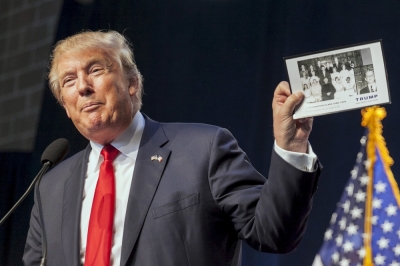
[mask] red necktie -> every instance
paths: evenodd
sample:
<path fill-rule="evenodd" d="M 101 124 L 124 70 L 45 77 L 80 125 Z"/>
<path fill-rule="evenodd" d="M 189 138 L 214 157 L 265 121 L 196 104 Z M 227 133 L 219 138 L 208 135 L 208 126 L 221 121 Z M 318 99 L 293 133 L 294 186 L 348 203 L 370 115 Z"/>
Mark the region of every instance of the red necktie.
<path fill-rule="evenodd" d="M 109 266 L 110 264 L 113 229 L 113 225 L 115 205 L 115 181 L 113 165 L 113 161 L 119 153 L 119 151 L 111 145 L 109 144 L 103 147 L 101 154 L 104 158 L 104 160 L 100 167 L 100 172 L 93 200 L 90 218 L 89 225 L 85 258 L 85 266 Z"/>

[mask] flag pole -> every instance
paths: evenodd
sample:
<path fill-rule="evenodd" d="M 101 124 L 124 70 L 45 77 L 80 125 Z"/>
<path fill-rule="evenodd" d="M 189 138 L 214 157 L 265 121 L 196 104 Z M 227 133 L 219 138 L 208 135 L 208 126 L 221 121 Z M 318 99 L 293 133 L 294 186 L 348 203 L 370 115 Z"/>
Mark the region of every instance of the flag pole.
<path fill-rule="evenodd" d="M 365 231 L 364 246 L 366 253 L 363 264 L 363 266 L 374 266 L 371 246 L 372 232 L 372 203 L 373 185 L 374 165 L 376 161 L 376 149 L 378 149 L 382 159 L 386 173 L 391 173 L 390 167 L 393 163 L 393 160 L 390 156 L 384 139 L 382 135 L 382 129 L 383 127 L 381 122 L 387 115 L 385 108 L 377 106 L 369 107 L 362 110 L 362 120 L 361 125 L 369 129 L 368 138 L 366 149 L 368 160 L 368 171 L 369 181 L 367 185 L 367 195 L 365 208 L 364 233 Z M 391 175 L 394 181 L 393 173 Z"/>

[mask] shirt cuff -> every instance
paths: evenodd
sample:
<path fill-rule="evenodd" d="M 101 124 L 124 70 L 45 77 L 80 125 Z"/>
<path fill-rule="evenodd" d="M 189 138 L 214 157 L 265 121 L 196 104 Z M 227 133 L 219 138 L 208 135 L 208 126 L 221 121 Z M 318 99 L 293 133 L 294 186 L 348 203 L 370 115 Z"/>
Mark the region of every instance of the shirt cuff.
<path fill-rule="evenodd" d="M 283 159 L 290 164 L 298 169 L 303 171 L 310 172 L 314 171 L 315 165 L 317 158 L 316 154 L 314 153 L 310 144 L 309 142 L 308 145 L 308 152 L 306 153 L 293 152 L 285 150 L 281 148 L 277 145 L 275 140 L 274 147 L 274 149 L 277 154 Z"/>

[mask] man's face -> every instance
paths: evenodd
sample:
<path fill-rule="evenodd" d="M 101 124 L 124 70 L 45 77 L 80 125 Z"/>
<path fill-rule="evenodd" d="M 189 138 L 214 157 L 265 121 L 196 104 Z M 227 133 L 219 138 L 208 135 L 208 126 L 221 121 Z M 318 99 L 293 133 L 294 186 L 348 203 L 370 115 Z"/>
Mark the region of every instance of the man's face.
<path fill-rule="evenodd" d="M 117 137 L 131 122 L 136 111 L 132 102 L 131 98 L 136 99 L 136 95 L 137 89 L 125 79 L 118 65 L 114 60 L 99 49 L 90 49 L 79 52 L 67 52 L 61 56 L 57 66 L 61 90 L 62 102 L 68 116 L 82 135 L 88 139 L 101 144 L 107 144 Z"/>
<path fill-rule="evenodd" d="M 365 80 L 369 83 L 374 83 L 375 81 L 374 75 L 373 74 L 369 74 L 367 75 Z"/>
<path fill-rule="evenodd" d="M 326 84 L 328 83 L 328 78 L 324 78 L 325 85 Z"/>
<path fill-rule="evenodd" d="M 325 70 L 325 66 L 321 66 L 321 70 L 324 71 Z"/>

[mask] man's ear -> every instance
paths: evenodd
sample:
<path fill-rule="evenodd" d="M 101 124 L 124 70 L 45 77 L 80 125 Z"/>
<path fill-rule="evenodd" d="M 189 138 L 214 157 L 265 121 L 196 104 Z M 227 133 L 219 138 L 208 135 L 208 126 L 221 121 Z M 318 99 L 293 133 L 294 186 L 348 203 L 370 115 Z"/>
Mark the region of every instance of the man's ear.
<path fill-rule="evenodd" d="M 131 85 L 130 87 L 129 85 L 128 91 L 129 89 L 129 94 L 130 96 L 134 96 L 136 94 L 137 90 L 135 86 Z"/>
<path fill-rule="evenodd" d="M 130 96 L 134 96 L 137 92 L 138 91 L 137 86 L 138 88 L 137 83 L 138 82 L 132 81 L 131 81 L 129 86 L 128 88 Z"/>

